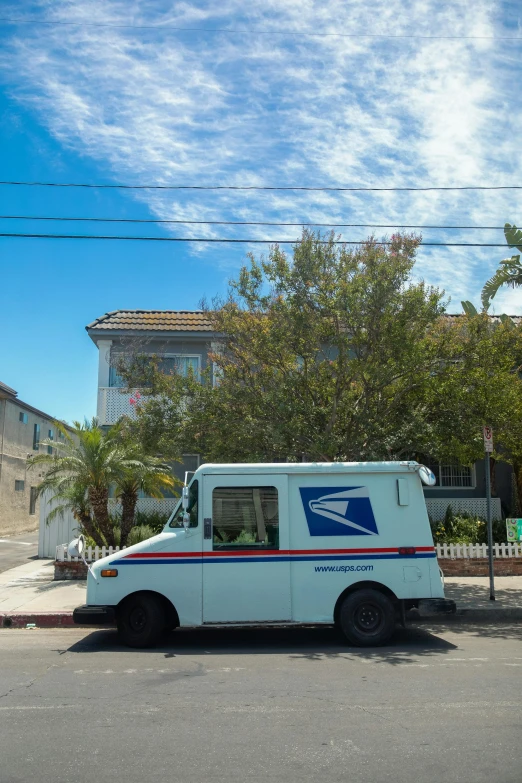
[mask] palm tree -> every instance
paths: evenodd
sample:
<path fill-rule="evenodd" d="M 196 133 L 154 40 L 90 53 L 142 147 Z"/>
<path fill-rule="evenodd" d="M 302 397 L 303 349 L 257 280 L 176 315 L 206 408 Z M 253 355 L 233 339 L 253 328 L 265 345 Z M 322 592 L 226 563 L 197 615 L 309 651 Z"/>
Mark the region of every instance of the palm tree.
<path fill-rule="evenodd" d="M 128 447 L 109 432 L 105 432 L 99 427 L 97 419 L 93 418 L 91 422 L 73 422 L 72 434 L 58 421 L 55 425 L 63 437 L 63 442 L 46 440 L 42 441 L 41 445 L 51 447 L 53 454 L 40 454 L 28 459 L 28 465 L 43 465 L 48 469 L 37 489 L 40 494 L 47 490 L 54 492 L 54 496 L 62 499 L 80 494 L 83 487 L 86 492 L 86 498 L 93 513 L 97 529 L 108 545 L 115 545 L 114 529 L 111 523 L 108 510 L 109 487 L 123 480 L 126 473 L 140 464 Z M 93 535 L 96 541 L 100 536 Z"/>
<path fill-rule="evenodd" d="M 122 507 L 121 530 L 120 547 L 126 546 L 129 534 L 134 524 L 134 519 L 139 493 L 141 491 L 154 498 L 163 498 L 162 489 L 171 490 L 177 482 L 172 475 L 169 465 L 154 457 L 146 456 L 136 460 L 136 464 L 126 471 L 116 485 L 116 496 L 120 499 Z"/>
<path fill-rule="evenodd" d="M 520 253 L 508 259 L 501 260 L 499 269 L 485 284 L 482 291 L 482 301 L 484 309 L 487 310 L 491 301 L 498 291 L 501 286 L 506 285 L 510 286 L 514 288 L 522 286 L 522 267 Z M 504 229 L 505 236 L 508 246 L 513 247 L 522 252 L 522 231 L 515 226 L 506 223 Z"/>
<path fill-rule="evenodd" d="M 95 544 L 102 546 L 103 542 L 101 535 L 96 525 L 88 499 L 88 492 L 87 487 L 77 484 L 73 484 L 54 494 L 53 500 L 58 502 L 47 515 L 48 523 L 58 516 L 63 516 L 66 510 L 70 510 L 80 526 L 80 532 L 84 533 L 95 541 Z M 42 488 L 40 492 L 45 491 Z"/>

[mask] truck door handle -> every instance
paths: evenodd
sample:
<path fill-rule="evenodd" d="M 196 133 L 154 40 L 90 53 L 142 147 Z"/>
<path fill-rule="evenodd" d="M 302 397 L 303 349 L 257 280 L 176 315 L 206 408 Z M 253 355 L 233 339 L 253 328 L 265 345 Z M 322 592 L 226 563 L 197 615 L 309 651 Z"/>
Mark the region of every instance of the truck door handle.
<path fill-rule="evenodd" d="M 211 539 L 212 537 L 212 519 L 210 518 L 204 518 L 204 539 Z"/>

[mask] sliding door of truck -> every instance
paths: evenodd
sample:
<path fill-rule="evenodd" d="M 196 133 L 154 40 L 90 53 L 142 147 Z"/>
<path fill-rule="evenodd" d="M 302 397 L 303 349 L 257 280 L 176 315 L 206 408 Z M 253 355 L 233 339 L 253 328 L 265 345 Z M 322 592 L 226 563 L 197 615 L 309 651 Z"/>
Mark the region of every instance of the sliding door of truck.
<path fill-rule="evenodd" d="M 203 560 L 203 621 L 207 623 L 228 622 L 274 622 L 291 620 L 288 508 L 288 476 L 282 475 L 205 475 L 203 482 L 204 549 Z"/>

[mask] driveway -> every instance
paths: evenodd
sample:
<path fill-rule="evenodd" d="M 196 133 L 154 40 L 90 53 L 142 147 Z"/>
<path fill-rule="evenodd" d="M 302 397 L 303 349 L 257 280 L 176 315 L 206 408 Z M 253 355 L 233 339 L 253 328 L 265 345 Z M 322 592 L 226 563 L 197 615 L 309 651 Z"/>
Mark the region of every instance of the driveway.
<path fill-rule="evenodd" d="M 0 537 L 0 573 L 25 563 L 37 557 L 38 549 L 38 540 L 39 534 L 37 530 L 33 532 L 21 534 L 16 536 Z"/>

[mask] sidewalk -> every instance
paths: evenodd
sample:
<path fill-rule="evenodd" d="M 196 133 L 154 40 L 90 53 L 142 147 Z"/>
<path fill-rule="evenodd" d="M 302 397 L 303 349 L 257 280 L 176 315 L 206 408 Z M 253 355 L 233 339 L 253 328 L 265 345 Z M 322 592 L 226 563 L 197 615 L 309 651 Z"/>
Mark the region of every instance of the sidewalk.
<path fill-rule="evenodd" d="M 51 560 L 36 560 L 0 573 L 0 627 L 25 627 L 28 623 L 46 627 L 72 625 L 72 611 L 75 607 L 85 603 L 86 581 L 53 581 L 55 563 Z"/>
<path fill-rule="evenodd" d="M 28 624 L 47 627 L 72 625 L 72 610 L 86 601 L 86 581 L 53 581 L 54 566 L 52 560 L 36 560 L 0 573 L 0 627 L 24 627 Z M 418 616 L 417 621 L 441 619 L 452 622 L 505 622 L 522 621 L 522 576 L 495 577 L 496 601 L 489 601 L 489 579 L 485 577 L 445 577 L 445 596 L 458 604 L 456 615 Z"/>

